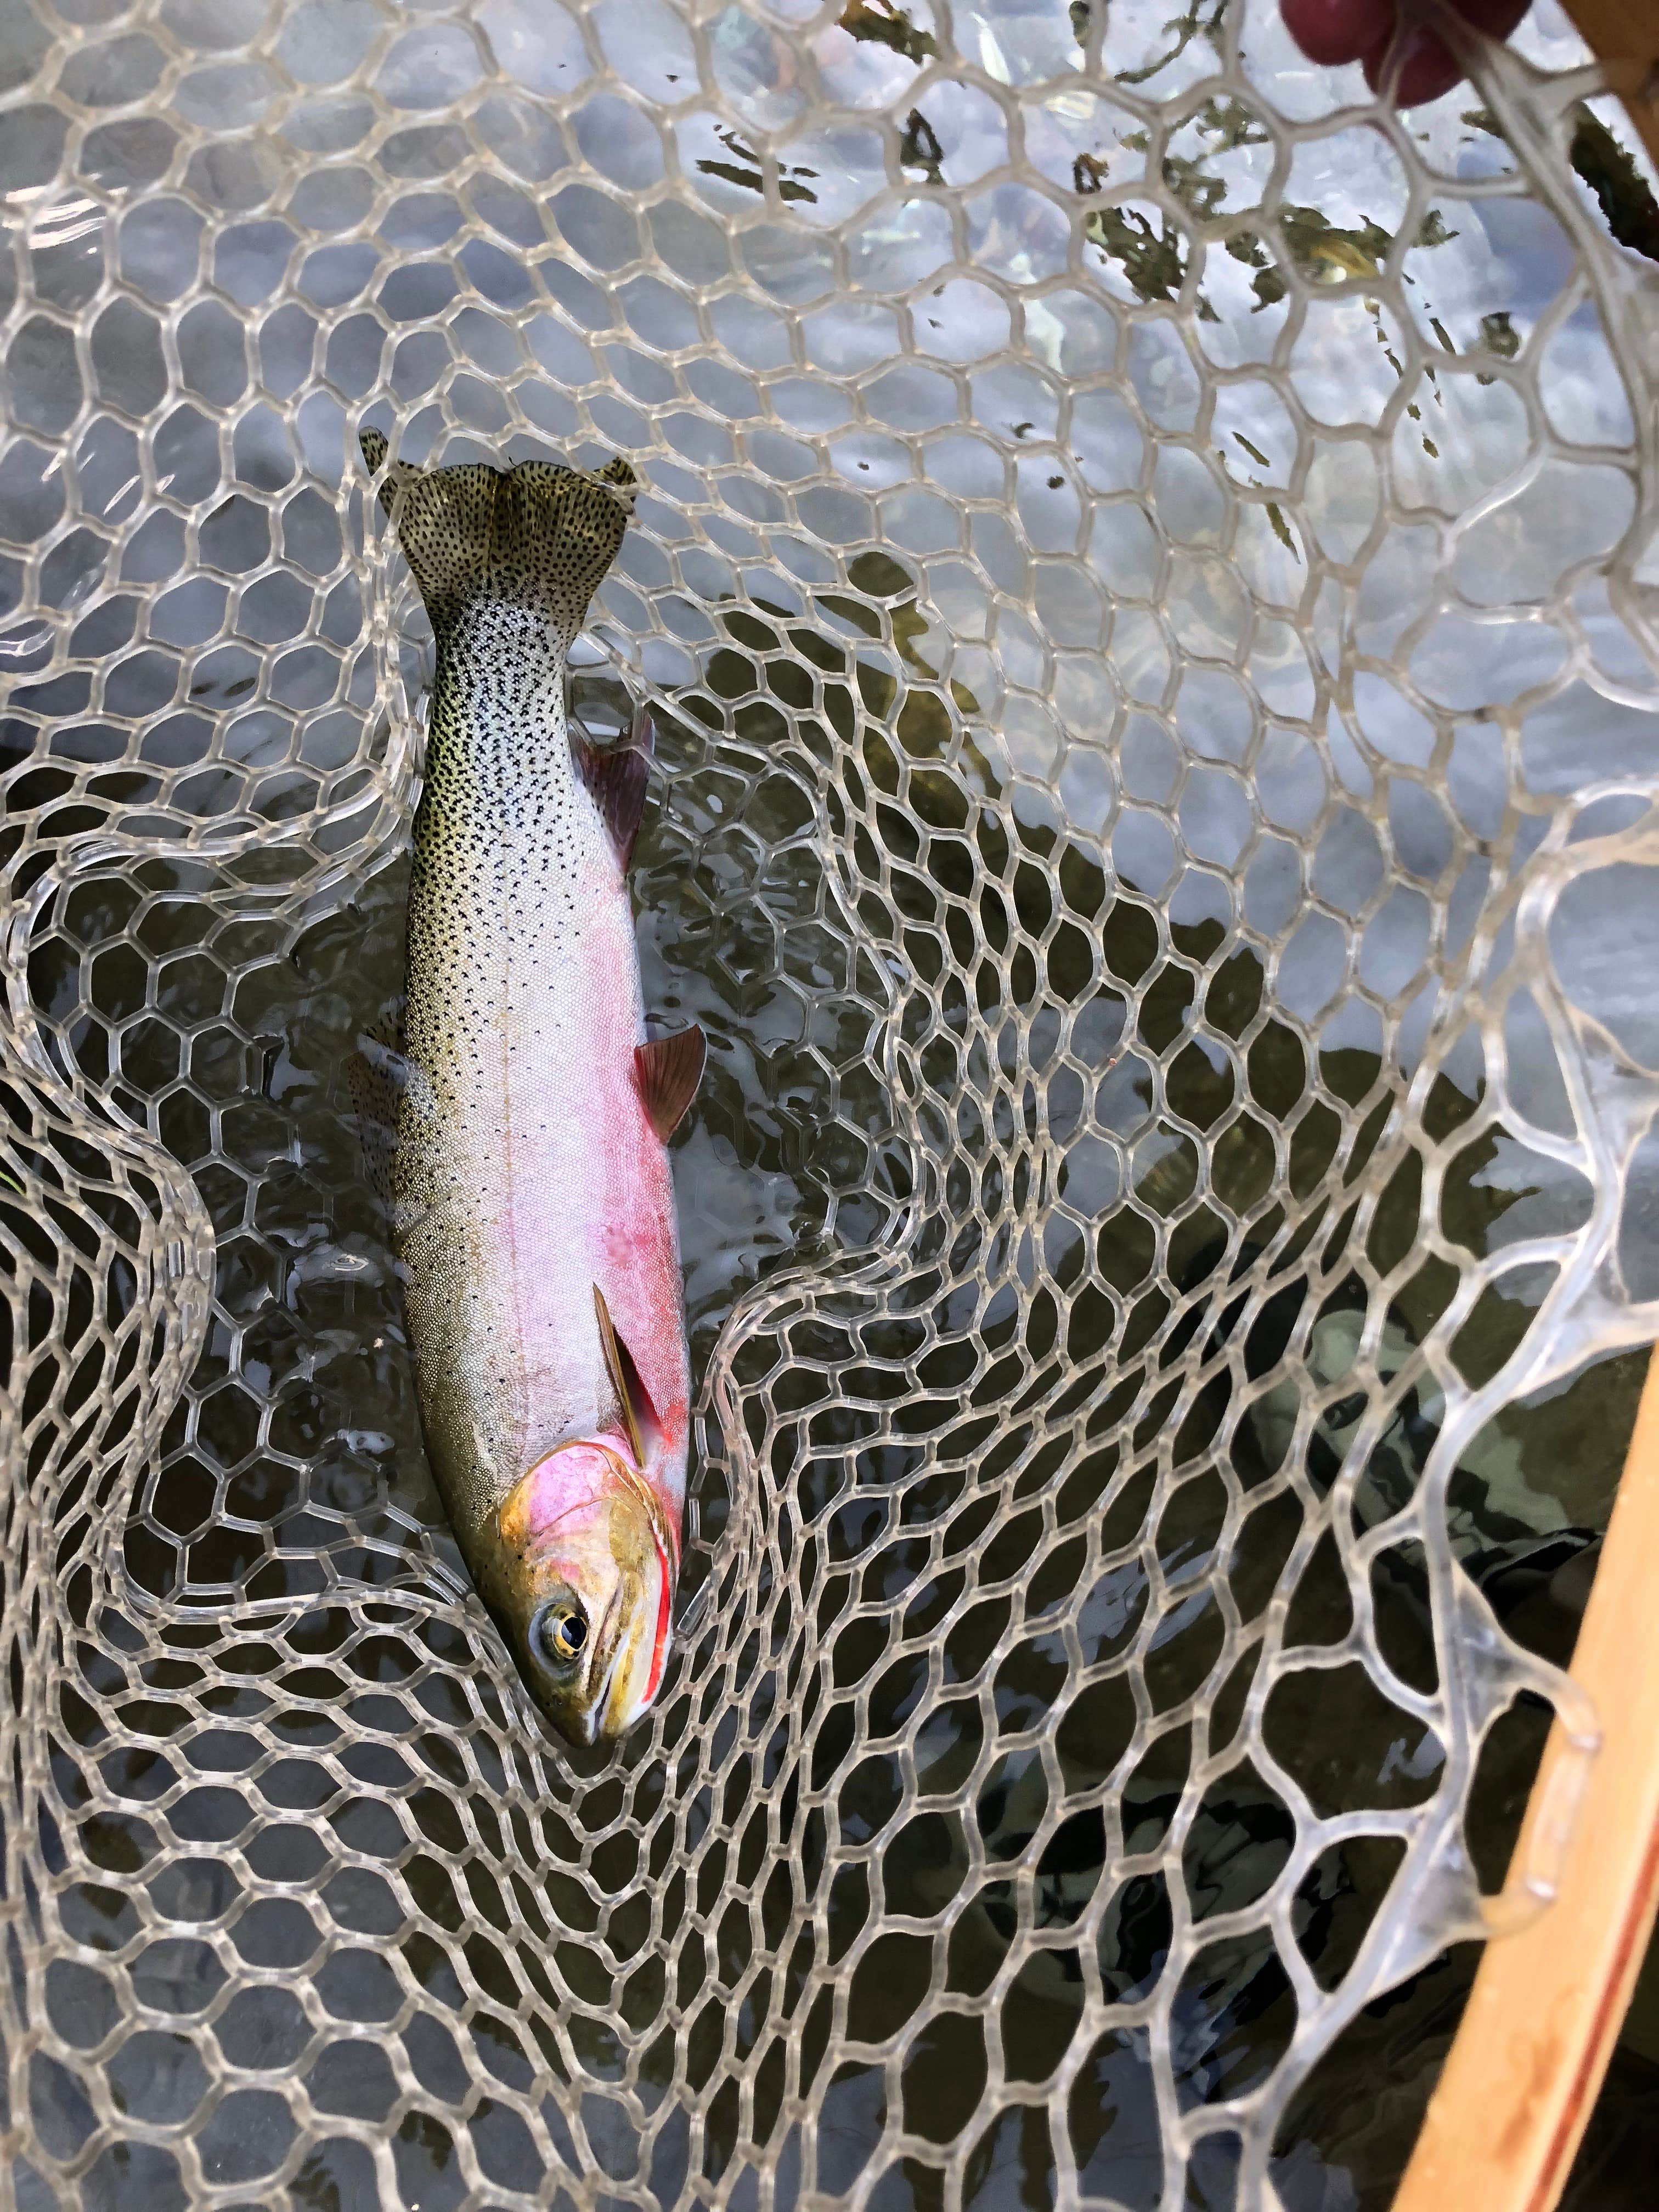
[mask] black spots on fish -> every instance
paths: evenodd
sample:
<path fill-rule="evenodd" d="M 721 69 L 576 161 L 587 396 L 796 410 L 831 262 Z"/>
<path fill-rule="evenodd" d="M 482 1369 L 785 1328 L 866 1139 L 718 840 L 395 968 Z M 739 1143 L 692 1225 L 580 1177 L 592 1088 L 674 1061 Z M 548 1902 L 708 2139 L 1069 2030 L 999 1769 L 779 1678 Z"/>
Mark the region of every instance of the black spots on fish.
<path fill-rule="evenodd" d="M 386 441 L 370 430 L 361 438 L 365 460 L 379 478 L 380 498 L 392 519 L 438 636 L 441 676 L 447 637 L 468 605 L 481 599 L 530 611 L 547 623 L 556 651 L 562 655 L 579 629 L 592 596 L 619 549 L 632 506 L 634 472 L 618 457 L 595 477 L 545 462 L 526 461 L 504 471 L 477 463 L 426 471 L 386 459 Z M 484 699 L 511 689 L 510 671 L 486 666 L 477 672 L 474 696 Z"/>

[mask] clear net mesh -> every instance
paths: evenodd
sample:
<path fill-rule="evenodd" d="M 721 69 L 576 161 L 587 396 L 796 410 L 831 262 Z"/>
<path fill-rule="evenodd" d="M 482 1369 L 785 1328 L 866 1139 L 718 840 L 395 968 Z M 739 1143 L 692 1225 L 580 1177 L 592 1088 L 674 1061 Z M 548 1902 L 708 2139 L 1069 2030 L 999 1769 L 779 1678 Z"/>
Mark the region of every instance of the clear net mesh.
<path fill-rule="evenodd" d="M 0 18 L 6 439 L 0 461 L 6 916 L 3 1872 L 10 2185 L 18 2207 L 615 2205 L 1348 2208 L 1384 2204 L 1458 2006 L 1486 1890 L 1499 1882 L 1659 1322 L 1659 779 L 1654 775 L 1655 203 L 1577 46 L 1550 5 L 1471 90 L 1401 120 L 1294 56 L 1271 9 L 1146 0 L 690 6 L 551 1 L 10 0 Z M 544 1739 L 461 1574 L 421 1456 L 384 1221 L 362 1184 L 341 1062 L 396 981 L 428 638 L 352 459 L 363 422 L 414 459 L 627 454 L 647 489 L 572 674 L 593 726 L 651 697 L 664 756 L 637 875 L 647 1003 L 704 1024 L 712 1069 L 677 1160 L 702 1413 L 684 1630 L 654 1717 L 609 1762 Z"/>

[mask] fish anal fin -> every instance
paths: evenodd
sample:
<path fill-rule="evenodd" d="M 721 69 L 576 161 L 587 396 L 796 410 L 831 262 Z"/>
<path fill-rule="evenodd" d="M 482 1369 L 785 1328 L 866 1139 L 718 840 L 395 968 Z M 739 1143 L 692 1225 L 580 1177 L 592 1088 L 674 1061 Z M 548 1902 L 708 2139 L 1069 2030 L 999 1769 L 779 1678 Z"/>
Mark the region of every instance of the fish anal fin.
<path fill-rule="evenodd" d="M 635 1081 L 641 1101 L 658 1137 L 665 1144 L 690 1107 L 701 1081 L 707 1057 L 706 1038 L 700 1026 L 696 1024 L 675 1034 L 635 1048 Z"/>
<path fill-rule="evenodd" d="M 650 724 L 647 719 L 643 726 L 647 741 L 597 747 L 579 733 L 572 735 L 573 751 L 580 778 L 599 808 L 622 868 L 629 867 L 643 813 L 648 781 Z"/>

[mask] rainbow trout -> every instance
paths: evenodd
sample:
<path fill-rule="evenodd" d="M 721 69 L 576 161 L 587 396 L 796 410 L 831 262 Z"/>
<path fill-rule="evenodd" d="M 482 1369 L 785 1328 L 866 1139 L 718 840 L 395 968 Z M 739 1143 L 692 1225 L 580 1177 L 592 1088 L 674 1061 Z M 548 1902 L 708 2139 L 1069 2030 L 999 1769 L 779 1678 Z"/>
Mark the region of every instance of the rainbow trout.
<path fill-rule="evenodd" d="M 647 1041 L 627 870 L 645 799 L 650 726 L 640 717 L 628 743 L 599 749 L 567 728 L 565 659 L 625 532 L 635 479 L 620 459 L 595 477 L 542 463 L 421 469 L 387 460 L 385 438 L 366 430 L 360 442 L 432 621 L 437 657 L 423 787 L 416 817 L 402 1015 L 362 1037 L 349 1072 L 368 1164 L 390 1206 L 426 1447 L 474 1583 L 543 1714 L 573 1743 L 616 1739 L 651 1705 L 669 1648 L 689 1443 L 689 1370 L 668 1139 L 691 1101 L 704 1064 L 701 1030 Z"/>

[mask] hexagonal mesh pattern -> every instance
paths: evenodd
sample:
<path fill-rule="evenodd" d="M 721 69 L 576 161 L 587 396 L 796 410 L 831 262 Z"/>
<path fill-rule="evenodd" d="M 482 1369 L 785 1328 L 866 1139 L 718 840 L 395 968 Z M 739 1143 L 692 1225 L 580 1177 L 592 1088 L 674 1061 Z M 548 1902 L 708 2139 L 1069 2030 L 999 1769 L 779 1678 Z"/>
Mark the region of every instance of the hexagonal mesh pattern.
<path fill-rule="evenodd" d="M 1548 1663 L 1615 1482 L 1655 1305 L 1659 817 L 1652 810 L 1653 200 L 1553 9 L 1458 99 L 1402 121 L 1294 58 L 1271 11 L 1146 0 L 695 6 L 545 0 L 11 0 L 0 35 L 6 439 L 0 461 L 7 933 L 4 1709 L 0 1713 L 10 2179 L 18 2206 L 1022 2205 L 1344 2207 L 1384 2203 L 1462 1987 L 1438 1954 L 1480 1927 L 1560 1680 Z M 384 1224 L 362 1182 L 341 1061 L 396 981 L 427 641 L 351 458 L 363 422 L 412 459 L 627 453 L 647 489 L 571 678 L 594 727 L 652 697 L 664 757 L 637 876 L 648 1000 L 705 1024 L 712 1073 L 677 1158 L 702 1413 L 684 1630 L 656 1714 L 611 1762 L 568 1756 L 541 1735 L 460 1573 L 421 1460 Z"/>

